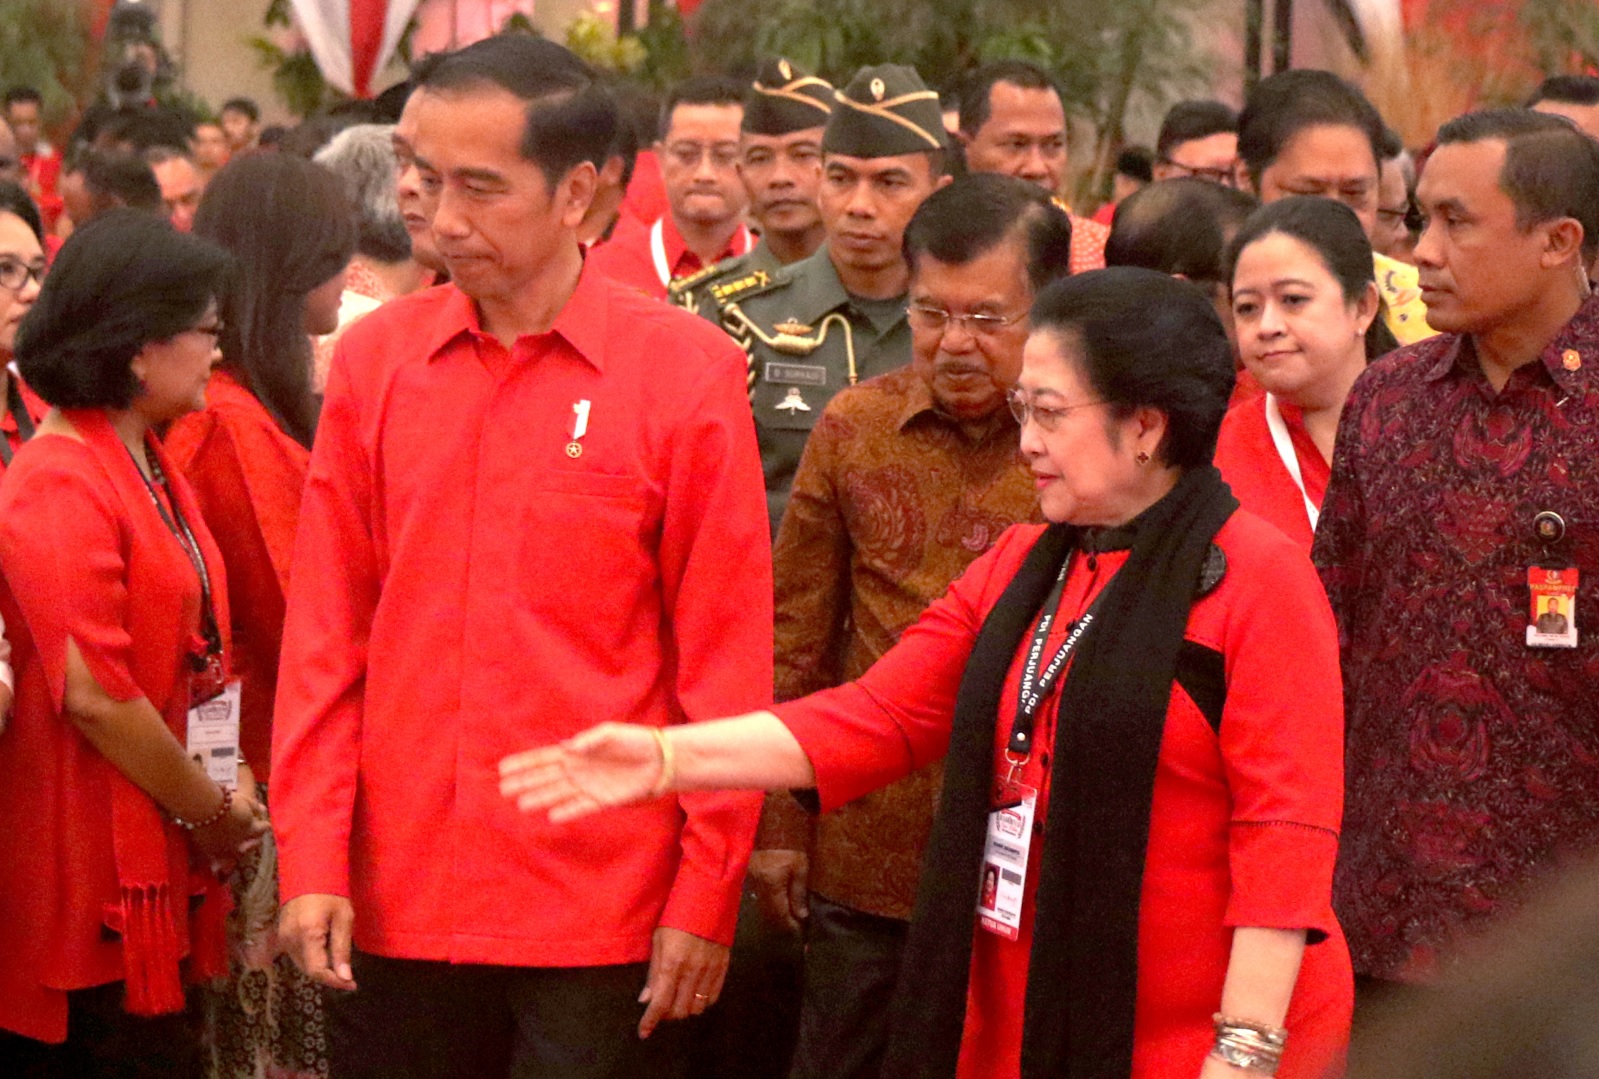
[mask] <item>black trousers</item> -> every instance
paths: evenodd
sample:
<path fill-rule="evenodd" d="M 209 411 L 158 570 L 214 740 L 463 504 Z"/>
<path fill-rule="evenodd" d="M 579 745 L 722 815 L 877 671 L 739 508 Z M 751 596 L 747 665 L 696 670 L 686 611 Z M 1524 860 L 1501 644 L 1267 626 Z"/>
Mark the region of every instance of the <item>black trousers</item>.
<path fill-rule="evenodd" d="M 520 968 L 383 958 L 356 951 L 351 960 L 357 991 L 328 991 L 331 1079 L 679 1079 L 684 1053 L 682 1024 L 665 1021 L 644 1042 L 635 1031 L 645 1007 L 636 1001 L 646 982 L 646 964 L 579 968 Z"/>
<path fill-rule="evenodd" d="M 907 922 L 865 913 L 810 894 L 799 1036 L 791 1079 L 877 1079 L 887 1045 L 888 1013 L 909 926 Z"/>
<path fill-rule="evenodd" d="M 68 993 L 68 1036 L 64 1044 L 52 1045 L 0 1031 L 0 1077 L 7 1079 L 200 1079 L 202 1068 L 199 1031 L 190 1013 L 146 1018 L 132 1015 L 123 1010 L 124 984 L 117 983 Z"/>
<path fill-rule="evenodd" d="M 690 1051 L 689 1075 L 694 1079 L 784 1079 L 789 1074 L 799 1021 L 803 943 L 799 933 L 772 923 L 759 908 L 752 886 L 746 884 L 727 976 L 720 999 L 697 1022 Z"/>

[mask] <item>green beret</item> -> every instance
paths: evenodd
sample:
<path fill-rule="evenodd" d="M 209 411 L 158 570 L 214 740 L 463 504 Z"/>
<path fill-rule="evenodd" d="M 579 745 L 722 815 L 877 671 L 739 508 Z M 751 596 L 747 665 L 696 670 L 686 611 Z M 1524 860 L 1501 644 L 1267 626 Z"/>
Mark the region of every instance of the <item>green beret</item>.
<path fill-rule="evenodd" d="M 821 143 L 825 151 L 863 158 L 887 157 L 948 148 L 938 94 L 928 89 L 914 69 L 903 65 L 879 65 L 861 69 L 844 90 L 837 93 L 834 108 Z"/>
<path fill-rule="evenodd" d="M 774 59 L 763 64 L 746 96 L 742 130 L 751 134 L 775 136 L 826 125 L 832 111 L 835 91 L 832 85 L 822 78 L 806 74 L 785 59 Z"/>

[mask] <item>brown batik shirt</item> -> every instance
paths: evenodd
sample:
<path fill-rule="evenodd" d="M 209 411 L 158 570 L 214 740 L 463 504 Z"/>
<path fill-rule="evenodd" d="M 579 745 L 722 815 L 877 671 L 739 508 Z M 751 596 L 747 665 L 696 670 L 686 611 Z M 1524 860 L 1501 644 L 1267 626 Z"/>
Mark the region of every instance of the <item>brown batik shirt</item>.
<path fill-rule="evenodd" d="M 908 366 L 843 391 L 830 402 L 807 441 L 775 545 L 775 693 L 780 703 L 853 680 L 869 668 L 949 585 L 1012 524 L 1039 519 L 1031 477 L 1018 458 L 1018 427 L 1004 408 L 979 430 L 965 428 L 938 410 L 926 382 Z M 786 792 L 769 797 L 757 848 L 810 850 L 810 888 L 830 901 L 878 915 L 908 920 L 911 915 L 923 854 L 940 793 L 942 766 L 935 765 L 813 821 Z"/>

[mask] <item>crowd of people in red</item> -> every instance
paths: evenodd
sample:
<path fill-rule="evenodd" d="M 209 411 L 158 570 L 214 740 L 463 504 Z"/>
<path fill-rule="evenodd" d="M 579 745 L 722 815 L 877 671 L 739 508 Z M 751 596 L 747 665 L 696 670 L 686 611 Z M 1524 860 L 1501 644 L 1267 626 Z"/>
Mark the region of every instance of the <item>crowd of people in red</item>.
<path fill-rule="evenodd" d="M 646 103 L 545 39 L 509 33 L 422 60 L 402 87 L 283 132 L 241 98 L 204 123 L 150 99 L 91 109 L 64 156 L 44 141 L 38 92 L 9 88 L 0 129 L 0 619 L 0 1074 L 35 1077 L 784 1077 L 796 1079 L 1133 1079 L 1389 1075 L 1395 1016 L 1418 1018 L 1404 1045 L 1498 1030 L 1540 1076 L 1592 1074 L 1581 1037 L 1562 1055 L 1559 1000 L 1536 1022 L 1439 1008 L 1480 947 L 1599 840 L 1599 491 L 1585 471 L 1599 446 L 1599 77 L 1552 76 L 1526 106 L 1465 113 L 1412 155 L 1357 88 L 1327 71 L 1288 70 L 1253 85 L 1238 112 L 1218 101 L 1179 102 L 1102 213 L 1080 217 L 1060 199 L 1069 157 L 1067 111 L 1047 72 L 1017 59 L 986 64 L 938 93 L 908 66 L 868 65 L 838 87 L 780 58 L 741 80 L 699 76 Z"/>

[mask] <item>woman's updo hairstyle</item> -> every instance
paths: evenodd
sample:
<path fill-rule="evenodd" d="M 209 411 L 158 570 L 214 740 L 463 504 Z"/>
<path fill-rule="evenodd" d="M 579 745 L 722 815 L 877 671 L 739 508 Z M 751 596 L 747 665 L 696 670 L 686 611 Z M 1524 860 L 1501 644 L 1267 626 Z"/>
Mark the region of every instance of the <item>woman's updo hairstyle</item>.
<path fill-rule="evenodd" d="M 1194 284 L 1149 269 L 1118 267 L 1068 277 L 1049 286 L 1037 297 L 1030 316 L 1033 333 L 1055 333 L 1077 344 L 1084 367 L 1079 373 L 1097 398 L 1110 404 L 1122 418 L 1143 407 L 1155 408 L 1167 416 L 1167 432 L 1157 452 L 1163 463 L 1186 469 L 1210 464 L 1235 380 L 1232 351 L 1223 325 L 1210 299 Z"/>
<path fill-rule="evenodd" d="M 140 391 L 130 363 L 147 344 L 167 340 L 195 326 L 215 299 L 230 267 L 228 255 L 210 242 L 175 231 L 165 219 L 145 210 L 119 209 L 100 215 L 72 234 L 57 256 L 35 302 L 18 329 L 14 356 L 24 380 L 45 402 L 60 408 L 128 408 Z"/>

